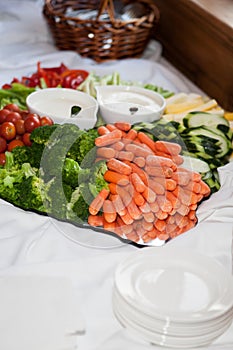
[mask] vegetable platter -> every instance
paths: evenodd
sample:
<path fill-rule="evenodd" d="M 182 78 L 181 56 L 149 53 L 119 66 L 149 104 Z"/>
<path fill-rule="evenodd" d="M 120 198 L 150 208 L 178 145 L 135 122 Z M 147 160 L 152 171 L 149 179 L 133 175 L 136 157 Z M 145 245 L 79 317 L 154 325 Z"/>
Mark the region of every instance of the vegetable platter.
<path fill-rule="evenodd" d="M 228 163 L 232 152 L 232 131 L 225 113 L 215 100 L 210 100 L 196 94 L 175 93 L 152 84 L 140 84 L 145 88 L 159 92 L 166 98 L 167 106 L 162 119 L 150 123 L 140 122 L 132 125 L 120 120 L 112 124 L 105 124 L 100 115 L 98 122 L 94 128 L 82 131 L 75 124 L 55 124 L 50 118 L 33 115 L 27 111 L 25 99 L 33 91 L 39 88 L 59 86 L 77 89 L 95 96 L 95 86 L 99 84 L 114 85 L 139 83 L 122 81 L 118 72 L 102 77 L 84 70 L 70 70 L 64 64 L 44 70 L 38 62 L 37 71 L 32 76 L 15 79 L 4 85 L 0 91 L 0 141 L 0 197 L 18 207 L 79 226 L 115 235 L 121 239 L 143 245 L 156 245 L 169 240 L 193 228 L 197 223 L 196 211 L 199 205 L 220 188 L 218 168 Z"/>

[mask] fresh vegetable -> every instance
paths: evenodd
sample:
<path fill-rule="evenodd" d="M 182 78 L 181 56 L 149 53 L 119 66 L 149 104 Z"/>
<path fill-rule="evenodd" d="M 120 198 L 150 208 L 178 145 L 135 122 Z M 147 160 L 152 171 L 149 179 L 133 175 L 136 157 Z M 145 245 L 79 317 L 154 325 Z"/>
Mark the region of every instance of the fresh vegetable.
<path fill-rule="evenodd" d="M 3 86 L 0 90 L 0 108 L 3 108 L 4 106 L 13 104 L 18 106 L 21 110 L 27 110 L 26 101 L 27 96 L 31 93 L 35 91 L 35 88 L 26 86 L 22 83 L 16 82 L 12 82 L 11 84 L 7 84 Z M 0 118 L 0 122 L 2 122 L 1 120 Z"/>
<path fill-rule="evenodd" d="M 114 149 L 114 143 L 122 142 L 125 150 L 133 155 L 132 160 L 120 160 L 117 152 L 114 158 L 108 158 L 109 153 L 102 152 L 102 158 L 106 161 L 107 169 L 103 177 L 109 186 L 101 190 L 94 198 L 89 207 L 90 218 L 88 222 L 98 225 L 123 237 L 138 242 L 146 243 L 156 238 L 163 240 L 175 237 L 193 227 L 197 221 L 195 211 L 200 201 L 209 196 L 211 191 L 208 185 L 202 180 L 202 176 L 197 172 L 182 167 L 179 157 L 176 164 L 176 160 L 182 150 L 180 145 L 161 140 L 155 141 L 141 131 L 136 131 L 137 135 L 133 140 L 125 138 L 130 131 L 127 123 L 122 122 L 106 126 L 109 132 L 98 127 L 100 134 L 95 141 L 96 147 Z M 139 157 L 144 157 L 145 162 L 141 168 L 133 161 Z M 102 220 L 97 220 L 97 216 L 102 216 Z"/>
<path fill-rule="evenodd" d="M 11 89 L 14 84 L 21 84 L 27 87 L 32 88 L 43 88 L 60 87 L 76 89 L 88 76 L 89 73 L 87 71 L 78 69 L 70 69 L 65 65 L 62 62 L 61 65 L 57 67 L 46 68 L 42 68 L 40 61 L 37 64 L 37 71 L 30 76 L 24 76 L 20 79 L 14 78 L 10 84 L 3 85 L 3 89 L 7 90 Z"/>

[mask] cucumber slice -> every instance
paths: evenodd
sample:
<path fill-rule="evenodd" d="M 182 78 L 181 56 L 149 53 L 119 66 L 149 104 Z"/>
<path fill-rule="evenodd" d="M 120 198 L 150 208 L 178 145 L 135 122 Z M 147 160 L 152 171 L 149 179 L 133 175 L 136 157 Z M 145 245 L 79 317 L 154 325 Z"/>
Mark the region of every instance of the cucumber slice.
<path fill-rule="evenodd" d="M 208 163 L 203 160 L 196 158 L 188 156 L 183 156 L 184 162 L 182 163 L 182 167 L 202 174 L 210 172 L 210 168 Z"/>
<path fill-rule="evenodd" d="M 218 125 L 224 125 L 228 127 L 229 127 L 229 124 L 228 120 L 223 117 L 219 115 L 206 112 L 190 112 L 190 113 L 186 115 L 183 119 L 183 123 L 185 127 L 189 128 L 205 126 L 209 127 L 213 127 L 217 128 Z"/>
<path fill-rule="evenodd" d="M 188 130 L 188 136 L 191 137 L 199 136 L 200 137 L 205 137 L 214 141 L 212 142 L 218 146 L 219 146 L 219 150 L 215 155 L 215 157 L 220 158 L 228 154 L 232 151 L 232 146 L 231 142 L 220 130 L 216 131 L 216 129 L 203 126 L 204 127 L 199 127 L 193 128 Z"/>

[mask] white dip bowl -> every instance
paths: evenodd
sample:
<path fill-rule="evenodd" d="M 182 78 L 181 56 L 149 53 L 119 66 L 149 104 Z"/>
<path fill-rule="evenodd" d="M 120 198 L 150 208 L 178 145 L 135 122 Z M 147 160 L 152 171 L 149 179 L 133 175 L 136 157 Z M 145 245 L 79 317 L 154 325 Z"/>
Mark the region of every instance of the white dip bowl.
<path fill-rule="evenodd" d="M 55 123 L 63 124 L 64 123 L 73 123 L 77 125 L 80 129 L 88 129 L 94 127 L 97 120 L 98 104 L 96 99 L 86 93 L 74 89 L 62 88 L 48 88 L 37 90 L 29 95 L 26 100 L 27 107 L 30 112 L 38 114 L 40 116 L 48 116 L 52 118 Z M 79 106 L 81 109 L 76 117 L 71 117 L 71 110 L 73 106 Z"/>
<path fill-rule="evenodd" d="M 138 122 L 151 122 L 160 119 L 166 107 L 166 102 L 162 95 L 151 90 L 139 87 L 132 86 L 110 85 L 104 86 L 96 86 L 96 93 L 100 114 L 106 123 L 113 123 L 117 121 L 125 121 L 134 124 Z"/>

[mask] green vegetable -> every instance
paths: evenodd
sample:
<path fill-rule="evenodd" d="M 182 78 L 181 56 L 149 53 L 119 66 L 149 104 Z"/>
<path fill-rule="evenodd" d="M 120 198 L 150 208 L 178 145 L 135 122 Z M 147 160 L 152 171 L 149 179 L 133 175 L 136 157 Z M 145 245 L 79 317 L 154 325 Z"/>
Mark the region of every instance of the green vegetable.
<path fill-rule="evenodd" d="M 26 110 L 27 108 L 26 103 L 26 99 L 29 94 L 35 91 L 35 88 L 30 88 L 25 86 L 25 85 L 18 83 L 11 83 L 11 88 L 7 89 L 0 89 L 0 109 L 1 109 L 6 105 L 12 103 L 14 103 L 18 105 L 21 110 Z"/>
<path fill-rule="evenodd" d="M 79 182 L 79 173 L 81 170 L 80 165 L 75 160 L 68 158 L 66 158 L 62 169 L 62 181 L 67 184 L 74 188 L 78 186 Z"/>

